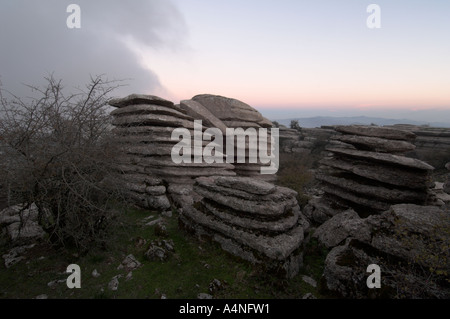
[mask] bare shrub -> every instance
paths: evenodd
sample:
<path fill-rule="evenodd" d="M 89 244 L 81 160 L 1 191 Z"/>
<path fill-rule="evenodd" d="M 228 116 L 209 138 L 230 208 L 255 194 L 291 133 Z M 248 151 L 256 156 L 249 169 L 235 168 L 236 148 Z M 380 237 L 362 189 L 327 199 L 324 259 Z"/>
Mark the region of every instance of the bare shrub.
<path fill-rule="evenodd" d="M 299 131 L 301 130 L 301 128 L 299 124 L 299 121 L 297 120 L 291 120 L 290 124 L 290 128 L 293 129 L 295 129 Z"/>
<path fill-rule="evenodd" d="M 29 86 L 34 97 L 25 99 L 19 97 L 0 88 L 0 133 L 2 148 L 0 166 L 0 183 L 7 194 L 9 204 L 22 203 L 29 205 L 34 202 L 39 210 L 39 223 L 47 233 L 51 242 L 61 245 L 71 244 L 82 250 L 86 250 L 94 244 L 102 241 L 109 224 L 114 220 L 115 213 L 109 204 L 118 197 L 113 188 L 107 183 L 117 152 L 111 136 L 109 113 L 106 108 L 108 96 L 118 86 L 117 82 L 104 80 L 101 76 L 92 78 L 85 88 L 74 94 L 66 94 L 61 82 L 56 80 L 52 76 L 45 78 L 47 86 L 43 88 Z"/>

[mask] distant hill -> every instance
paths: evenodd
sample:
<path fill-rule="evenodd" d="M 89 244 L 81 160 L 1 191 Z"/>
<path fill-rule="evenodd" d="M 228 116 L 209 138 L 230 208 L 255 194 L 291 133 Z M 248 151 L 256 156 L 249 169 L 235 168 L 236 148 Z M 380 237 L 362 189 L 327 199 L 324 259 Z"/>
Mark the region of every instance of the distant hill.
<path fill-rule="evenodd" d="M 423 125 L 428 125 L 432 127 L 450 127 L 450 123 L 438 122 L 421 122 L 412 120 L 404 119 L 391 119 L 371 117 L 362 116 L 354 117 L 329 117 L 317 116 L 319 117 L 299 118 L 295 118 L 276 120 L 275 121 L 288 127 L 290 126 L 291 120 L 298 120 L 300 127 L 311 128 L 332 125 L 369 125 L 373 124 L 381 126 L 388 125 L 400 124 Z"/>

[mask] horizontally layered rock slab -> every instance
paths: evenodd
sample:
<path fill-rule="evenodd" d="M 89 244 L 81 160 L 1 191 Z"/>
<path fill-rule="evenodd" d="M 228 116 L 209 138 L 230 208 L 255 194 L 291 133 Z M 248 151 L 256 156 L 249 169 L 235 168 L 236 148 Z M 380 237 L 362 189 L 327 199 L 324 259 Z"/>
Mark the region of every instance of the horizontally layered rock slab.
<path fill-rule="evenodd" d="M 220 163 L 209 164 L 204 162 L 200 163 L 174 163 L 171 154 L 174 146 L 181 141 L 172 139 L 172 132 L 176 129 L 187 129 L 191 134 L 190 147 L 194 145 L 194 118 L 188 114 L 185 109 L 159 97 L 148 95 L 140 95 L 134 94 L 127 97 L 110 101 L 110 105 L 118 108 L 110 113 L 114 118 L 112 123 L 115 127 L 113 131 L 116 135 L 116 142 L 120 145 L 121 152 L 117 164 L 118 176 L 124 188 L 125 193 L 139 205 L 145 208 L 168 209 L 171 205 L 166 187 L 171 184 L 193 184 L 195 178 L 200 176 L 219 175 L 235 175 L 232 164 Z M 202 127 L 202 131 L 206 128 Z"/>
<path fill-rule="evenodd" d="M 270 151 L 272 145 L 270 137 L 270 129 L 273 125 L 269 120 L 265 118 L 256 110 L 247 104 L 236 99 L 216 95 L 205 94 L 195 96 L 191 99 L 195 103 L 183 101 L 183 103 L 189 106 L 194 105 L 195 112 L 200 113 L 204 113 L 205 108 L 207 111 L 206 121 L 213 123 L 210 119 L 211 115 L 220 122 L 217 127 L 222 130 L 222 122 L 227 128 L 236 129 L 240 128 L 246 130 L 250 128 L 255 129 L 257 134 L 260 128 L 264 128 L 269 129 L 268 134 L 267 147 Z M 258 142 L 253 143 L 247 143 L 245 147 L 245 163 L 237 162 L 238 146 L 235 142 L 234 159 L 235 172 L 240 176 L 246 176 L 268 180 L 276 180 L 276 174 L 268 175 L 261 174 L 261 167 L 269 165 L 258 160 L 256 163 L 250 163 L 249 158 L 250 150 L 258 150 Z M 230 153 L 227 149 L 229 155 Z"/>
<path fill-rule="evenodd" d="M 396 140 L 411 141 L 415 139 L 415 134 L 411 132 L 396 129 L 374 126 L 368 126 L 353 125 L 349 126 L 336 126 L 335 129 L 338 132 L 345 134 L 360 136 L 372 137 L 376 137 L 385 139 L 390 140 Z"/>
<path fill-rule="evenodd" d="M 332 138 L 341 142 L 353 145 L 358 148 L 366 149 L 370 151 L 378 152 L 395 153 L 403 153 L 414 150 L 415 146 L 409 142 L 398 140 L 388 140 L 385 138 L 362 136 L 354 135 L 340 135 Z"/>
<path fill-rule="evenodd" d="M 264 127 L 268 128 L 272 127 L 272 123 L 261 115 L 259 112 L 247 104 L 236 99 L 216 95 L 205 94 L 194 96 L 192 99 L 205 107 L 216 117 L 223 121 L 227 127 L 240 127 L 244 128 L 253 127 Z"/>
<path fill-rule="evenodd" d="M 271 166 L 271 150 L 277 145 L 271 137 L 271 130 L 267 131 L 266 147 L 269 151 L 265 153 L 260 148 L 263 135 L 259 135 L 261 129 L 270 129 L 273 123 L 266 119 L 256 110 L 247 104 L 238 100 L 214 95 L 199 95 L 190 100 L 182 100 L 179 105 L 156 96 L 133 94 L 124 98 L 111 100 L 109 104 L 117 109 L 111 112 L 117 143 L 121 150 L 116 167 L 123 184 L 125 192 L 142 206 L 147 208 L 166 209 L 174 202 L 178 206 L 182 206 L 183 202 L 192 202 L 192 194 L 185 194 L 187 189 L 191 190 L 195 178 L 202 176 L 248 176 L 272 181 L 276 179 L 276 174 L 262 174 L 264 167 Z M 174 148 L 183 153 L 189 148 L 191 161 L 174 161 L 172 154 Z M 227 133 L 234 130 L 234 145 L 231 151 Z M 172 134 L 175 129 L 183 129 L 179 139 L 172 140 Z M 204 158 L 206 147 L 214 153 L 214 158 Z M 202 155 L 201 162 L 196 162 L 198 154 Z M 153 179 L 152 184 L 147 183 L 149 176 Z M 181 187 L 169 187 L 176 184 L 185 185 Z M 217 127 L 218 131 L 210 130 Z M 195 140 L 199 136 L 201 141 Z M 223 140 L 216 141 L 217 137 Z"/>
<path fill-rule="evenodd" d="M 414 133 L 389 128 L 370 126 L 338 126 L 334 129 L 341 134 L 334 136 L 331 140 L 339 142 L 327 147 L 329 156 L 320 161 L 322 166 L 316 177 L 322 184 L 322 188 L 328 201 L 334 202 L 343 209 L 352 208 L 365 215 L 385 211 L 393 204 L 410 203 L 422 205 L 426 203 L 429 197 L 429 189 L 432 185 L 431 174 L 434 168 L 430 165 L 422 161 L 404 156 L 405 153 L 409 152 L 415 148 L 411 143 L 414 138 Z"/>
<path fill-rule="evenodd" d="M 390 127 L 412 132 L 417 136 L 414 142 L 416 149 L 410 153 L 411 156 L 425 161 L 433 166 L 437 169 L 440 169 L 450 158 L 450 128 L 439 127 L 421 126 L 401 124 L 390 126 Z"/>
<path fill-rule="evenodd" d="M 180 106 L 186 113 L 194 118 L 198 119 L 202 119 L 205 123 L 206 126 L 220 129 L 220 131 L 225 135 L 227 126 L 207 108 L 201 104 L 193 100 L 184 100 L 180 102 Z"/>
<path fill-rule="evenodd" d="M 248 261 L 262 264 L 270 269 L 280 273 L 284 276 L 291 277 L 297 273 L 302 261 L 301 247 L 304 239 L 304 233 L 309 226 L 301 213 L 295 197 L 297 193 L 289 189 L 273 185 L 266 182 L 246 177 L 201 177 L 196 180 L 193 190 L 204 198 L 190 207 L 184 207 L 179 219 L 182 225 L 200 236 L 207 236 L 220 243 L 223 249 Z"/>

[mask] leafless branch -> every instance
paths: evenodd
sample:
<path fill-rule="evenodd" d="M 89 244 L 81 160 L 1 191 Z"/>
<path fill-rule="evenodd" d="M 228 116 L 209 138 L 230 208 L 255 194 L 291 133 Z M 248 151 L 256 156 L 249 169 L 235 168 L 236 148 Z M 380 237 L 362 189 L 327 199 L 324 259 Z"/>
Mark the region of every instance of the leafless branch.
<path fill-rule="evenodd" d="M 6 148 L 0 162 L 0 183 L 7 184 L 16 202 L 30 204 L 34 203 L 39 207 L 41 221 L 53 242 L 64 245 L 70 242 L 83 249 L 88 248 L 92 242 L 98 241 L 105 223 L 113 219 L 113 212 L 108 205 L 110 201 L 119 197 L 113 188 L 104 185 L 112 171 L 111 166 L 117 153 L 114 146 L 110 141 L 111 136 L 109 123 L 110 118 L 105 109 L 110 93 L 121 86 L 120 81 L 109 81 L 100 76 L 92 77 L 84 90 L 67 95 L 61 81 L 51 75 L 45 78 L 47 86 L 43 88 L 35 86 L 27 86 L 38 96 L 24 100 L 0 87 L 0 141 Z M 49 211 L 51 216 L 45 219 L 43 211 Z"/>

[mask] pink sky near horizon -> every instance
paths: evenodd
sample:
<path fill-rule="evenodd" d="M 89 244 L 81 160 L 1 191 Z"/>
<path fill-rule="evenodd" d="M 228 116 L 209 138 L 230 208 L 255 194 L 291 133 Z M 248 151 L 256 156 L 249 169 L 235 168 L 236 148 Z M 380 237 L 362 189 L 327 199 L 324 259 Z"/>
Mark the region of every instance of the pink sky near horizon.
<path fill-rule="evenodd" d="M 103 74 L 112 79 L 124 79 L 123 85 L 114 92 L 115 98 L 135 93 L 156 95 L 177 103 L 198 94 L 215 94 L 238 99 L 267 114 L 291 114 L 298 116 L 323 114 L 364 116 L 374 114 L 385 117 L 414 115 L 421 120 L 450 122 L 450 0 L 338 0 L 140 0 L 131 6 L 122 0 L 78 0 L 81 10 L 81 29 L 70 29 L 66 24 L 68 0 L 12 1 L 0 1 L 0 36 L 3 44 L 0 56 L 0 78 L 2 87 L 20 95 L 29 94 L 23 84 L 38 85 L 46 75 L 52 74 L 64 80 L 66 87 L 77 89 L 89 76 Z M 381 29 L 371 29 L 367 27 L 368 7 L 372 2 L 380 6 Z"/>
<path fill-rule="evenodd" d="M 366 23 L 368 2 L 352 0 L 336 1 L 325 0 L 311 1 L 243 1 L 231 0 L 226 2 L 193 0 L 173 0 L 186 22 L 187 34 L 185 41 L 178 50 L 160 52 L 134 43 L 128 43 L 131 49 L 140 54 L 143 65 L 157 74 L 163 87 L 158 93 L 176 102 L 200 94 L 207 93 L 236 98 L 260 109 L 272 108 L 295 109 L 309 108 L 326 109 L 352 109 L 363 112 L 369 109 L 386 110 L 387 116 L 391 108 L 403 110 L 450 109 L 450 18 L 450 1 L 435 0 L 431 6 L 424 1 L 377 1 L 381 8 L 382 29 L 368 29 Z"/>

